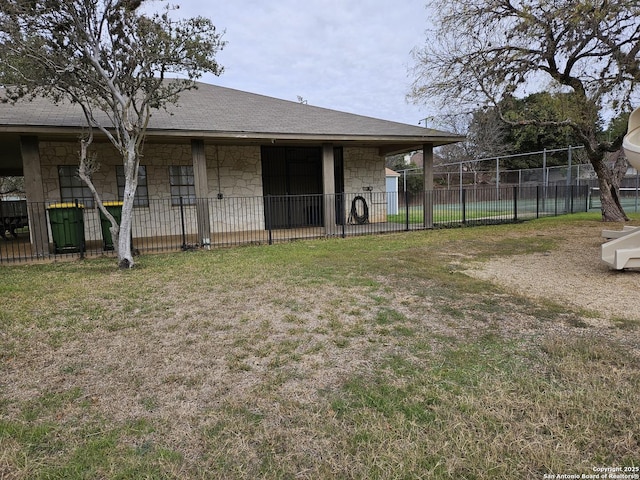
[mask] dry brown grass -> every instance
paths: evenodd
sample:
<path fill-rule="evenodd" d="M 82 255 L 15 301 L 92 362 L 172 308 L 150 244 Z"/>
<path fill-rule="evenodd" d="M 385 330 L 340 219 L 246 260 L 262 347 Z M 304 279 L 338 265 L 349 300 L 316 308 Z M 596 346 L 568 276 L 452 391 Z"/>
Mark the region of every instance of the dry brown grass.
<path fill-rule="evenodd" d="M 557 229 L 543 241 L 531 237 L 531 225 L 314 242 L 143 258 L 135 272 L 113 271 L 110 260 L 4 269 L 6 310 L 0 315 L 0 479 L 57 478 L 541 478 L 544 473 L 589 473 L 593 466 L 636 465 L 640 454 L 639 359 L 634 347 L 640 344 L 640 332 L 630 322 L 621 323 L 543 299 L 529 299 L 461 273 L 471 260 L 525 250 L 552 252 L 560 246 Z"/>

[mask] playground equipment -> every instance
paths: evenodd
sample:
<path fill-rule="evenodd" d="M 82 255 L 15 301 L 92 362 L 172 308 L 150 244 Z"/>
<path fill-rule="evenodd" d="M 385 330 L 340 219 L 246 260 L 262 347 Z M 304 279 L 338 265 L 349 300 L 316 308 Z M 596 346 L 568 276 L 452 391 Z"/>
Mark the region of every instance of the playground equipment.
<path fill-rule="evenodd" d="M 615 231 L 605 230 L 601 233 L 603 237 L 613 239 L 603 244 L 601 248 L 602 260 L 613 268 L 619 270 L 627 268 L 640 268 L 640 227 L 623 227 L 623 231 Z M 632 113 L 629 118 L 627 135 L 623 139 L 623 147 L 628 161 L 636 170 L 640 170 L 640 108 L 636 108 Z"/>

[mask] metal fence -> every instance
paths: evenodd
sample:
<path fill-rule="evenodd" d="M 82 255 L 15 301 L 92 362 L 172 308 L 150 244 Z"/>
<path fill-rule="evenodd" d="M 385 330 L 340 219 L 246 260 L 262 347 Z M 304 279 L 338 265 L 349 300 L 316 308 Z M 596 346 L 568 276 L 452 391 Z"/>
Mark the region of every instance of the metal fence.
<path fill-rule="evenodd" d="M 515 222 L 538 217 L 585 211 L 589 203 L 589 188 L 585 186 L 470 188 L 426 191 L 416 194 L 392 192 L 369 192 L 334 195 L 309 195 L 197 199 L 193 202 L 164 200 L 150 200 L 149 206 L 133 208 L 132 246 L 136 253 L 184 250 L 252 244 L 270 244 L 308 238 L 341 237 L 458 226 Z M 51 204 L 18 202 L 2 202 L 3 237 L 0 241 L 0 263 L 71 258 L 114 254 L 108 223 L 95 208 L 85 208 L 81 203 Z"/>
<path fill-rule="evenodd" d="M 539 185 L 546 187 L 577 185 L 589 185 L 592 189 L 590 195 L 593 200 L 592 209 L 600 208 L 598 181 L 596 173 L 586 157 L 583 146 L 567 146 L 567 147 L 478 159 L 435 165 L 433 176 L 435 185 L 446 189 L 457 188 L 469 188 L 474 185 L 483 186 L 512 186 L 525 187 Z M 632 209 L 637 213 L 640 206 L 640 172 L 630 167 L 620 184 L 620 193 L 625 209 Z M 397 171 L 400 175 L 400 190 L 422 190 L 423 171 L 422 167 L 413 167 Z M 540 166 L 536 168 L 518 169 L 506 169 L 504 163 L 515 159 Z"/>
<path fill-rule="evenodd" d="M 574 164 L 570 166 L 562 166 L 514 170 L 503 170 L 499 172 L 494 170 L 480 171 L 471 171 L 462 169 L 463 164 L 456 164 L 460 172 L 434 172 L 434 180 L 435 184 L 449 190 L 461 187 L 468 189 L 477 187 L 482 188 L 516 186 L 520 188 L 525 188 L 539 185 L 545 188 L 565 187 L 570 185 L 579 186 L 589 185 L 589 210 L 598 210 L 601 206 L 600 200 L 599 183 L 592 165 L 588 164 Z M 630 168 L 625 176 L 620 180 L 619 197 L 623 208 L 628 212 L 640 212 L 640 172 Z M 422 190 L 423 168 L 412 168 L 400 171 L 399 186 L 400 191 Z"/>
<path fill-rule="evenodd" d="M 462 225 L 478 225 L 515 222 L 530 219 L 587 211 L 589 204 L 589 188 L 585 186 L 563 186 L 558 185 L 551 187 L 536 186 L 530 187 L 519 187 L 515 186 L 495 188 L 474 187 L 459 189 L 435 190 L 429 193 L 433 196 L 433 225 L 443 227 Z M 404 194 L 408 201 L 404 201 L 405 217 L 407 212 L 421 209 L 419 195 Z"/>

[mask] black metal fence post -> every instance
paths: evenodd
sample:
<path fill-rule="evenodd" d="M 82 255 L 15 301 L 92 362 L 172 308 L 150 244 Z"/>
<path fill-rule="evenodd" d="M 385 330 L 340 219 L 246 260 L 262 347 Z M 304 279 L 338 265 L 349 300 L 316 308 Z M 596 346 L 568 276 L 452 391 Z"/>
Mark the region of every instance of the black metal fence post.
<path fill-rule="evenodd" d="M 346 238 L 346 229 L 345 224 L 346 226 L 345 204 L 345 193 L 343 192 L 339 194 L 341 199 L 340 204 L 341 211 L 340 216 L 341 232 L 341 236 L 342 238 Z"/>
<path fill-rule="evenodd" d="M 179 199 L 180 214 L 181 220 L 182 243 L 182 248 L 184 251 L 187 247 L 186 240 L 186 230 L 185 226 L 184 209 L 184 204 L 182 195 Z"/>
<path fill-rule="evenodd" d="M 583 187 L 584 191 L 585 205 L 585 210 L 583 211 L 588 212 L 589 210 L 589 201 L 590 197 L 589 193 L 590 189 L 588 185 L 586 185 Z M 636 194 L 637 196 L 637 192 L 636 190 Z"/>
<path fill-rule="evenodd" d="M 267 216 L 266 214 L 267 222 L 268 240 L 268 244 L 271 245 L 273 244 L 272 229 L 272 196 L 268 194 L 266 198 L 267 202 Z"/>
<path fill-rule="evenodd" d="M 80 212 L 79 203 L 78 199 L 75 199 L 76 219 L 80 218 L 82 221 L 77 222 L 78 235 L 80 252 L 80 259 L 84 259 L 85 255 L 85 248 L 84 223 L 84 213 Z"/>
<path fill-rule="evenodd" d="M 540 218 L 540 186 L 536 186 L 536 218 Z"/>
<path fill-rule="evenodd" d="M 514 185 L 513 190 L 513 210 L 514 214 L 513 215 L 513 219 L 514 223 L 518 221 L 518 187 Z"/>
<path fill-rule="evenodd" d="M 409 195 L 407 190 L 406 187 L 404 192 L 405 200 L 405 231 L 409 231 L 409 214 L 410 216 L 409 207 Z"/>
<path fill-rule="evenodd" d="M 466 225 L 466 191 L 465 189 L 461 189 L 461 200 L 462 206 L 461 204 L 462 210 L 462 224 Z"/>
<path fill-rule="evenodd" d="M 571 185 L 570 188 L 570 213 L 574 213 L 574 185 Z"/>

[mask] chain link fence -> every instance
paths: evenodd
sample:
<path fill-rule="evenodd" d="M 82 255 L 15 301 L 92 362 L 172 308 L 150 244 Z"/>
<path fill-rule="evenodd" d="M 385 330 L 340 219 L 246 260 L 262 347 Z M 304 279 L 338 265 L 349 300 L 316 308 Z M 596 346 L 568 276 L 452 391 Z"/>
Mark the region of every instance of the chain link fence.
<path fill-rule="evenodd" d="M 561 149 L 557 149 L 473 160 L 464 162 L 434 165 L 434 185 L 436 189 L 463 189 L 471 187 L 489 187 L 516 186 L 520 188 L 526 187 L 589 186 L 589 209 L 600 209 L 599 186 L 597 176 L 591 164 L 585 162 L 582 152 L 583 147 L 568 147 Z M 620 189 L 620 196 L 623 206 L 628 212 L 640 212 L 640 173 L 630 167 L 621 182 Z M 399 188 L 400 192 L 414 193 L 423 190 L 423 168 L 400 169 Z M 518 158 L 543 165 L 541 167 L 525 169 L 508 169 L 502 167 L 508 160 Z M 551 160 L 551 154 L 555 160 L 564 157 L 565 164 L 558 166 L 546 166 L 547 160 Z"/>

